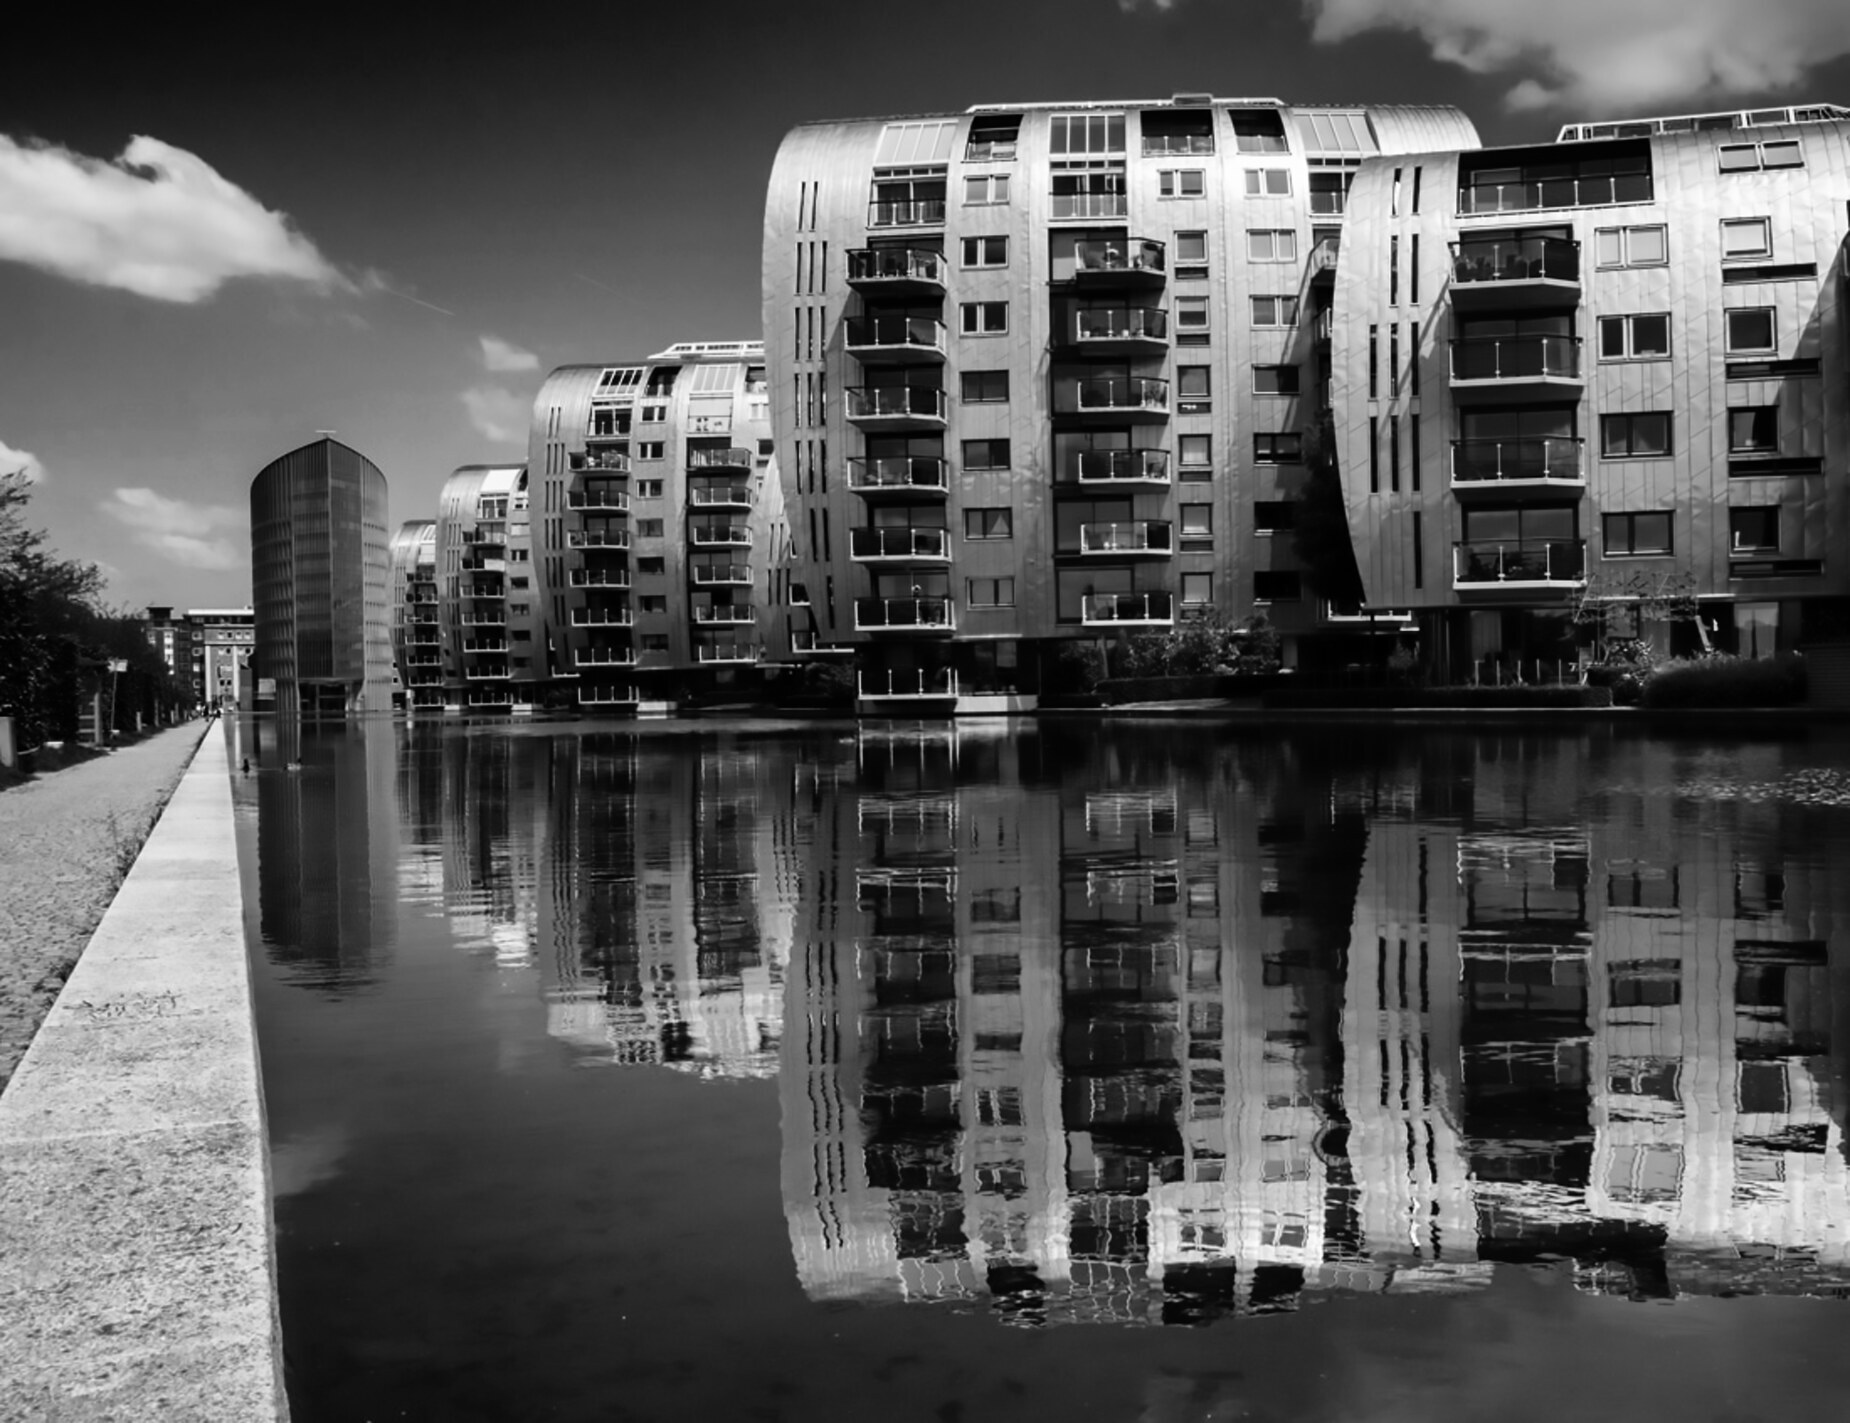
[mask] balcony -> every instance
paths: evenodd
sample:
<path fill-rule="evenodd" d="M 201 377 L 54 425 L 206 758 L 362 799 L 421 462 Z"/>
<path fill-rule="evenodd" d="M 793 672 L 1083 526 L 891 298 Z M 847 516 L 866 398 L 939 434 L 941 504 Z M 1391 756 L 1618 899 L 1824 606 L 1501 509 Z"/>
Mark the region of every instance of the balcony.
<path fill-rule="evenodd" d="M 461 645 L 463 653 L 470 654 L 505 653 L 508 649 L 508 641 L 504 638 L 478 638 L 464 640 Z"/>
<path fill-rule="evenodd" d="M 754 454 L 749 448 L 734 446 L 708 448 L 690 447 L 686 453 L 686 470 L 691 474 L 709 472 L 746 472 L 754 468 Z"/>
<path fill-rule="evenodd" d="M 927 386 L 901 386 L 897 387 L 851 387 L 846 390 L 846 415 L 850 421 L 868 431 L 944 429 L 948 416 L 947 394 L 942 388 Z"/>
<path fill-rule="evenodd" d="M 570 613 L 570 624 L 575 627 L 631 627 L 634 622 L 633 610 L 626 608 L 613 609 L 599 608 L 573 608 Z"/>
<path fill-rule="evenodd" d="M 1120 523 L 1087 523 L 1080 526 L 1080 552 L 1085 555 L 1170 557 L 1173 552 L 1171 524 L 1165 521 L 1132 521 Z"/>
<path fill-rule="evenodd" d="M 443 640 L 440 628 L 433 624 L 427 630 L 409 632 L 406 638 L 406 646 L 441 646 Z"/>
<path fill-rule="evenodd" d="M 1497 337 L 1454 338 L 1451 342 L 1451 386 L 1458 395 L 1482 389 L 1500 397 L 1529 395 L 1538 398 L 1554 397 L 1582 389 L 1580 337 L 1538 334 Z"/>
<path fill-rule="evenodd" d="M 593 489 L 580 491 L 568 491 L 567 500 L 568 509 L 576 511 L 628 514 L 630 507 L 629 494 L 615 490 Z"/>
<path fill-rule="evenodd" d="M 1216 151 L 1213 133 L 1188 134 L 1184 133 L 1159 134 L 1146 131 L 1142 136 L 1142 154 L 1146 157 L 1212 156 Z"/>
<path fill-rule="evenodd" d="M 1454 440 L 1452 446 L 1452 486 L 1455 492 L 1517 492 L 1537 488 L 1583 488 L 1587 480 L 1582 458 L 1584 441 L 1577 437 L 1543 437 L 1511 440 Z"/>
<path fill-rule="evenodd" d="M 810 656 L 853 656 L 854 649 L 850 646 L 824 643 L 819 633 L 813 630 L 799 630 L 790 632 L 790 649 L 793 655 Z"/>
<path fill-rule="evenodd" d="M 487 526 L 479 528 L 462 530 L 462 542 L 464 546 L 483 548 L 488 547 L 503 547 L 507 542 L 507 533 L 503 526 Z"/>
<path fill-rule="evenodd" d="M 1101 376 L 1066 381 L 1055 379 L 1055 413 L 1061 415 L 1102 416 L 1134 421 L 1167 420 L 1170 409 L 1169 383 L 1161 378 L 1135 376 Z"/>
<path fill-rule="evenodd" d="M 1340 239 L 1336 237 L 1325 237 L 1316 242 L 1310 252 L 1307 262 L 1307 275 L 1311 281 L 1333 280 L 1339 261 Z"/>
<path fill-rule="evenodd" d="M 468 681 L 509 681 L 512 676 L 511 670 L 504 664 L 472 665 L 464 669 L 464 678 Z"/>
<path fill-rule="evenodd" d="M 864 701 L 887 700 L 917 701 L 931 699 L 954 699 L 959 695 L 957 675 L 952 668 L 906 671 L 897 670 L 861 672 L 857 680 L 858 697 Z"/>
<path fill-rule="evenodd" d="M 626 530 L 567 530 L 565 535 L 567 548 L 579 550 L 593 550 L 611 552 L 627 550 L 630 546 L 630 533 Z"/>
<path fill-rule="evenodd" d="M 847 320 L 845 324 L 845 350 L 866 365 L 942 364 L 945 358 L 946 330 L 941 321 L 927 317 L 895 315 L 877 315 Z"/>
<path fill-rule="evenodd" d="M 1581 246 L 1578 241 L 1550 236 L 1501 239 L 1464 239 L 1451 243 L 1452 269 L 1451 301 L 1455 309 L 1465 312 L 1577 306 L 1581 298 Z"/>
<path fill-rule="evenodd" d="M 896 456 L 892 457 L 852 457 L 847 462 L 850 491 L 871 500 L 907 498 L 944 498 L 948 493 L 948 464 L 943 458 L 930 456 Z"/>
<path fill-rule="evenodd" d="M 1166 280 L 1166 251 L 1164 243 L 1142 238 L 1084 239 L 1075 245 L 1074 281 L 1087 288 L 1149 288 L 1162 286 Z"/>
<path fill-rule="evenodd" d="M 462 627 L 505 627 L 507 623 L 507 614 L 503 611 L 489 611 L 467 612 L 460 615 L 458 621 Z"/>
<path fill-rule="evenodd" d="M 459 570 L 467 572 L 505 573 L 507 561 L 501 557 L 487 557 L 476 556 L 462 559 Z"/>
<path fill-rule="evenodd" d="M 599 472 L 611 475 L 627 477 L 630 472 L 630 460 L 626 453 L 608 450 L 600 450 L 571 455 L 570 468 L 575 472 Z M 589 438 L 618 438 L 610 435 L 595 436 Z"/>
<path fill-rule="evenodd" d="M 1339 604 L 1325 600 L 1321 605 L 1322 621 L 1328 624 L 1347 627 L 1358 627 L 1398 632 L 1414 626 L 1417 621 L 1413 611 L 1401 609 L 1368 608 L 1358 604 Z"/>
<path fill-rule="evenodd" d="M 1171 482 L 1170 455 L 1166 450 L 1141 449 L 1137 450 L 1095 450 L 1078 452 L 1076 463 L 1077 483 L 1084 488 L 1106 490 L 1167 488 Z"/>
<path fill-rule="evenodd" d="M 1121 191 L 1096 190 L 1083 192 L 1051 193 L 1049 216 L 1055 220 L 1124 218 L 1128 211 L 1127 193 Z M 1122 182 L 1122 174 L 1116 176 Z"/>
<path fill-rule="evenodd" d="M 940 252 L 917 248 L 871 248 L 850 250 L 847 254 L 847 280 L 851 288 L 864 294 L 923 295 L 942 295 L 946 286 L 946 263 Z"/>
<path fill-rule="evenodd" d="M 725 626 L 752 625 L 756 620 L 756 609 L 748 604 L 728 605 L 695 605 L 692 610 L 693 620 L 696 624 L 706 626 Z"/>
<path fill-rule="evenodd" d="M 695 547 L 750 547 L 753 542 L 752 532 L 746 525 L 722 520 L 697 520 L 689 526 L 689 543 Z"/>
<path fill-rule="evenodd" d="M 867 226 L 873 228 L 944 226 L 946 211 L 945 199 L 915 199 L 895 201 L 877 201 L 870 203 Z"/>
<path fill-rule="evenodd" d="M 628 685 L 616 686 L 604 686 L 582 683 L 578 689 L 577 702 L 582 707 L 622 707 L 635 705 L 639 699 L 634 688 Z"/>
<path fill-rule="evenodd" d="M 752 585 L 752 570 L 748 564 L 730 563 L 694 562 L 690 568 L 690 582 L 697 587 Z"/>
<path fill-rule="evenodd" d="M 1460 215 L 1528 211 L 1566 207 L 1605 206 L 1626 203 L 1647 203 L 1653 200 L 1653 179 L 1649 171 L 1553 178 L 1533 181 L 1474 182 L 1459 189 L 1458 211 Z"/>
<path fill-rule="evenodd" d="M 609 569 L 601 568 L 575 568 L 568 571 L 569 586 L 576 588 L 592 588 L 629 589 L 631 585 L 630 573 L 625 569 Z"/>
<path fill-rule="evenodd" d="M 737 663 L 755 663 L 759 658 L 759 651 L 756 645 L 749 642 L 741 642 L 731 638 L 696 643 L 696 659 L 700 664 Z"/>
<path fill-rule="evenodd" d="M 577 649 L 574 654 L 574 664 L 580 668 L 595 667 L 623 667 L 636 665 L 636 654 L 632 648 L 592 647 Z"/>
<path fill-rule="evenodd" d="M 954 606 L 948 597 L 923 597 L 889 598 L 856 598 L 854 606 L 855 626 L 858 631 L 948 634 L 955 630 Z"/>
<path fill-rule="evenodd" d="M 1522 541 L 1454 544 L 1454 590 L 1459 591 L 1504 591 L 1568 589 L 1585 583 L 1585 542 L 1581 540 L 1526 540 Z"/>
<path fill-rule="evenodd" d="M 1314 318 L 1312 324 L 1313 341 L 1319 346 L 1327 348 L 1331 344 L 1333 333 L 1333 308 L 1325 307 Z"/>
<path fill-rule="evenodd" d="M 718 511 L 749 510 L 753 504 L 753 493 L 749 486 L 742 484 L 693 484 L 688 490 L 688 504 L 691 510 Z"/>
<path fill-rule="evenodd" d="M 472 690 L 467 694 L 466 703 L 471 709 L 486 710 L 508 710 L 514 705 L 510 689 L 496 689 Z"/>
<path fill-rule="evenodd" d="M 850 530 L 851 556 L 857 562 L 947 562 L 949 558 L 949 541 L 944 528 L 903 527 L 864 527 Z"/>
<path fill-rule="evenodd" d="M 1125 305 L 1083 308 L 1074 313 L 1073 344 L 1088 354 L 1161 355 L 1169 346 L 1167 312 L 1160 308 Z"/>
<path fill-rule="evenodd" d="M 1137 593 L 1122 592 L 1085 595 L 1082 602 L 1082 622 L 1089 626 L 1169 626 L 1174 624 L 1174 595 L 1166 590 Z"/>

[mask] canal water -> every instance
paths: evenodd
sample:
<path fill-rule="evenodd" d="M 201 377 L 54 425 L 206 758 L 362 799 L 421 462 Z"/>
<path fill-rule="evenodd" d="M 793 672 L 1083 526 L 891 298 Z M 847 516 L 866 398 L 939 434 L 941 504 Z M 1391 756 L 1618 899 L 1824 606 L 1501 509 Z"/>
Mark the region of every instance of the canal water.
<path fill-rule="evenodd" d="M 1550 732 L 1049 721 L 1038 724 L 683 724 L 240 728 L 239 833 L 274 1163 L 282 1322 L 295 1420 L 1127 1420 L 1746 1420 L 1837 1416 L 1850 1392 L 1850 1171 L 1850 736 L 1817 728 L 1761 737 L 1650 736 L 1607 725 Z"/>

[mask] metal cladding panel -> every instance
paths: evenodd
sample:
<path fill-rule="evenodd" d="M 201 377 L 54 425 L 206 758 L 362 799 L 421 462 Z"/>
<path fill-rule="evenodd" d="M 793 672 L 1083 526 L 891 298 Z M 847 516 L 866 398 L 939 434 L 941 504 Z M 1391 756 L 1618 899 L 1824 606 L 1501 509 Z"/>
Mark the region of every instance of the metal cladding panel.
<path fill-rule="evenodd" d="M 550 675 L 566 669 L 556 658 L 567 655 L 568 624 L 563 607 L 569 595 L 564 535 L 572 456 L 584 454 L 590 403 L 605 370 L 634 363 L 616 361 L 561 367 L 549 373 L 536 394 L 530 428 L 527 467 L 530 475 L 534 602 L 539 612 L 535 656 L 552 659 L 544 670 Z"/>
<path fill-rule="evenodd" d="M 1459 607 L 1451 582 L 1451 544 L 1461 537 L 1460 500 L 1451 490 L 1449 454 L 1461 417 L 1449 383 L 1449 340 L 1455 333 L 1448 242 L 1477 233 L 1565 227 L 1580 245 L 1580 301 L 1573 310 L 1585 390 L 1559 396 L 1575 406 L 1587 477 L 1579 528 L 1593 577 L 1692 575 L 1699 594 L 1757 600 L 1850 593 L 1850 488 L 1850 374 L 1845 351 L 1843 246 L 1850 186 L 1850 124 L 1839 121 L 1777 128 L 1662 135 L 1649 138 L 1654 186 L 1649 201 L 1475 214 L 1458 212 L 1457 153 L 1415 153 L 1366 160 L 1353 184 L 1337 282 L 1332 384 L 1337 445 L 1352 533 L 1370 603 L 1391 606 Z M 1740 579 L 1733 576 L 1729 509 L 1777 504 L 1781 511 L 1780 558 L 1824 560 L 1823 576 Z M 1819 473 L 1751 475 L 1751 459 L 1730 450 L 1729 410 L 1777 404 L 1780 457 L 1817 457 Z M 1673 449 L 1667 457 L 1602 458 L 1600 416 L 1661 411 L 1673 416 Z M 1674 553 L 1668 557 L 1607 556 L 1601 542 L 1602 513 L 1672 511 Z M 1600 319 L 1656 314 L 1669 317 L 1670 352 L 1660 359 L 1603 359 Z M 1773 279 L 1726 280 L 1721 223 L 1731 219 L 1766 219 L 1771 251 L 1759 262 L 1788 269 Z M 1598 265 L 1600 230 L 1658 226 L 1668 233 L 1668 261 L 1653 265 Z M 1722 144 L 1796 138 L 1803 145 L 1804 167 L 1723 173 L 1717 151 Z M 1420 322 L 1419 399 L 1391 391 L 1385 367 L 1389 331 L 1399 328 L 1405 351 L 1410 321 Z M 1728 311 L 1767 308 L 1774 315 L 1775 351 L 1728 351 Z M 1819 372 L 1727 378 L 1731 363 L 1816 359 Z M 1400 492 L 1389 489 L 1386 431 L 1394 414 L 1402 417 L 1403 472 Z M 1413 489 L 1406 442 L 1409 420 L 1419 421 L 1423 467 Z M 1379 331 L 1376 395 L 1369 396 L 1369 327 Z M 1510 163 L 1547 161 L 1547 145 L 1507 151 Z M 1411 300 L 1411 246 L 1420 239 L 1419 302 Z M 1369 417 L 1374 416 L 1380 471 L 1371 489 Z M 1423 556 L 1413 558 L 1411 513 L 1422 514 Z M 1412 173 L 1423 169 L 1421 210 L 1411 209 Z M 1397 303 L 1389 265 L 1396 238 L 1400 262 Z"/>
<path fill-rule="evenodd" d="M 1473 122 L 1462 110 L 1446 106 L 1370 105 L 1366 111 L 1379 151 L 1384 154 L 1402 154 L 1479 148 L 1481 143 Z"/>

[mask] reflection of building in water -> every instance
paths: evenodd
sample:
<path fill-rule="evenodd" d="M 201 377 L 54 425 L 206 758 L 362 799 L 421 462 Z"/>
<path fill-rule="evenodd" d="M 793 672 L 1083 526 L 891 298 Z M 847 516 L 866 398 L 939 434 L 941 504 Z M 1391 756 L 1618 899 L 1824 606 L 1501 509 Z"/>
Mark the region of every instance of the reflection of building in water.
<path fill-rule="evenodd" d="M 1304 1289 L 1468 1289 L 1484 1283 L 1492 1262 L 1572 1257 L 1588 1285 L 1626 1290 L 1820 1288 L 1848 1280 L 1840 1006 L 1831 950 L 1849 917 L 1819 868 L 1793 869 L 1740 814 L 1693 824 L 1650 802 L 1579 829 L 1572 784 L 1515 790 L 1536 769 L 1494 742 L 1464 772 L 1359 791 L 1316 765 L 1268 769 L 1265 753 L 1184 765 L 1185 751 L 1108 738 L 1083 748 L 1049 729 L 992 745 L 958 732 L 863 735 L 854 787 L 816 786 L 784 1037 L 785 1193 L 796 1270 L 812 1297 L 971 1300 L 1016 1321 L 1177 1321 L 1290 1306 Z"/>
<path fill-rule="evenodd" d="M 775 1072 L 783 1009 L 783 969 L 789 955 L 790 912 L 762 904 L 761 884 L 789 877 L 789 860 L 801 850 L 789 840 L 791 789 L 778 781 L 779 762 L 728 739 L 702 740 L 696 755 L 680 740 L 583 737 L 578 769 L 554 780 L 559 849 L 555 849 L 545 928 L 549 1026 L 554 1036 L 607 1053 L 617 1062 L 680 1065 L 707 1075 L 758 1076 Z"/>

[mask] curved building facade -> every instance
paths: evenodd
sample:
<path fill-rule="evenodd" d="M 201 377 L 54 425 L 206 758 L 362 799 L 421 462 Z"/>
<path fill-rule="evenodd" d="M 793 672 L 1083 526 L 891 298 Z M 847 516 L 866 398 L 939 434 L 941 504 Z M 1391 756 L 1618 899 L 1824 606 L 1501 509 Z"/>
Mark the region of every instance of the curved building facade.
<path fill-rule="evenodd" d="M 524 465 L 478 465 L 461 467 L 448 478 L 440 495 L 434 538 L 443 638 L 443 682 L 446 708 L 491 712 L 531 706 L 545 667 L 536 650 L 537 598 L 533 585 L 527 470 Z"/>
<path fill-rule="evenodd" d="M 442 710 L 442 638 L 436 564 L 436 525 L 434 520 L 420 519 L 403 522 L 390 542 L 391 573 L 390 577 L 393 653 L 400 692 L 398 700 L 411 713 Z"/>
<path fill-rule="evenodd" d="M 260 704 L 264 679 L 273 679 L 275 709 L 283 716 L 332 717 L 391 710 L 392 667 L 386 479 L 380 470 L 360 453 L 326 436 L 272 461 L 253 479 L 250 494 L 256 657 Z"/>

